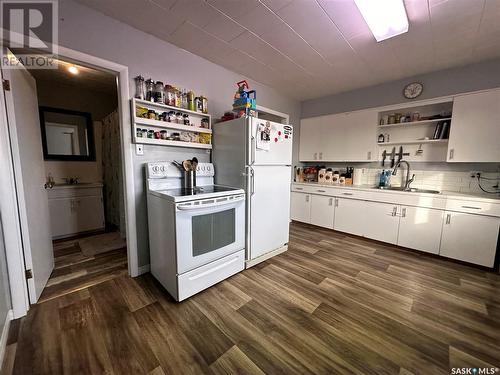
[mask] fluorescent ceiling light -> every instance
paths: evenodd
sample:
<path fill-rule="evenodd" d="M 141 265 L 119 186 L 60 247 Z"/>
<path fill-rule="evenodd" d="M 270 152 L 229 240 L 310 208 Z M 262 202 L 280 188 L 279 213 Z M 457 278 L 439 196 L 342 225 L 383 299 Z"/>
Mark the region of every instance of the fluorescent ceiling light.
<path fill-rule="evenodd" d="M 409 24 L 405 8 L 402 0 L 354 0 L 365 21 L 367 23 L 377 42 L 399 35 L 408 31 Z"/>
<path fill-rule="evenodd" d="M 78 68 L 74 66 L 70 66 L 69 65 L 68 70 L 71 74 L 77 75 L 79 72 Z"/>

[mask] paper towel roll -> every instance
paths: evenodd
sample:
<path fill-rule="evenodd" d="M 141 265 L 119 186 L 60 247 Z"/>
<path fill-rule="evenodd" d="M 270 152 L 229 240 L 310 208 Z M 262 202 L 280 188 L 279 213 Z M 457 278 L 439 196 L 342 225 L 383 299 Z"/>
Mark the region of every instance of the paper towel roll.
<path fill-rule="evenodd" d="M 365 169 L 363 168 L 354 168 L 353 175 L 353 185 L 362 185 L 363 183 L 363 176 L 365 172 Z"/>

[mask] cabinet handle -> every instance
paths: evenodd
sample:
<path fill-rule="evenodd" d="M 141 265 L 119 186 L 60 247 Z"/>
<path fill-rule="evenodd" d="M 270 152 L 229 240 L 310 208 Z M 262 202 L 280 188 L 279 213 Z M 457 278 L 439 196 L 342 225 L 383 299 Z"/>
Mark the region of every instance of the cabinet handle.
<path fill-rule="evenodd" d="M 341 193 L 344 195 L 348 196 L 352 196 L 354 194 L 352 193 Z"/>
<path fill-rule="evenodd" d="M 451 214 L 447 214 L 446 219 L 445 225 L 446 224 L 450 224 L 451 222 Z"/>
<path fill-rule="evenodd" d="M 318 188 L 317 192 L 321 192 L 324 193 L 327 191 L 323 190 L 319 190 Z"/>
<path fill-rule="evenodd" d="M 371 160 L 372 156 L 372 152 L 370 151 L 368 151 L 367 154 L 367 160 Z"/>
<path fill-rule="evenodd" d="M 303 190 L 303 188 L 295 187 L 295 190 Z"/>
<path fill-rule="evenodd" d="M 406 208 L 402 208 L 402 212 L 401 217 L 406 217 Z"/>
<path fill-rule="evenodd" d="M 305 199 L 306 197 L 306 202 L 309 202 L 310 197 L 311 196 L 307 195 L 306 195 Z"/>
<path fill-rule="evenodd" d="M 314 153 L 314 157 L 313 155 L 314 160 L 317 160 L 317 153 Z"/>
<path fill-rule="evenodd" d="M 454 158 L 454 149 L 450 149 L 449 154 L 449 158 L 450 160 Z"/>
<path fill-rule="evenodd" d="M 332 206 L 333 202 L 333 198 L 330 198 L 329 201 L 329 206 Z"/>
<path fill-rule="evenodd" d="M 335 198 L 335 207 L 338 207 L 339 205 L 339 199 L 337 198 Z"/>
<path fill-rule="evenodd" d="M 397 208 L 399 207 L 395 206 L 393 208 L 392 215 L 393 217 L 397 215 Z"/>
<path fill-rule="evenodd" d="M 467 206 L 462 206 L 462 208 L 469 209 L 481 210 L 481 207 Z"/>
<path fill-rule="evenodd" d="M 322 160 L 323 153 L 321 151 L 319 154 L 319 160 Z"/>

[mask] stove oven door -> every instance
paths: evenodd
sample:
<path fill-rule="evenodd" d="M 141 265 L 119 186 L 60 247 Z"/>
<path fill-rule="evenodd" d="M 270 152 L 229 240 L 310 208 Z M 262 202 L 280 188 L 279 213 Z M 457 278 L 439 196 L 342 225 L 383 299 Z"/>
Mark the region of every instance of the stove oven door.
<path fill-rule="evenodd" d="M 244 249 L 245 239 L 245 194 L 235 195 L 180 203 L 176 204 L 176 223 L 177 267 L 179 275 L 186 272 L 240 250 Z"/>

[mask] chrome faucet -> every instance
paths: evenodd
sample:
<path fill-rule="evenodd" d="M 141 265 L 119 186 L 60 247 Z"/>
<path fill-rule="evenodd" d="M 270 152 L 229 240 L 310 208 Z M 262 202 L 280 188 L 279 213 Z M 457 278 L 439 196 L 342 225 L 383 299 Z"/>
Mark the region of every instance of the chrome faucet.
<path fill-rule="evenodd" d="M 415 177 L 415 174 L 413 174 L 410 180 L 410 166 L 408 162 L 404 160 L 399 160 L 395 166 L 392 173 L 393 177 L 397 174 L 397 170 L 403 162 L 406 165 L 407 169 L 404 186 L 404 191 L 410 190 L 410 184 L 414 181 Z"/>

